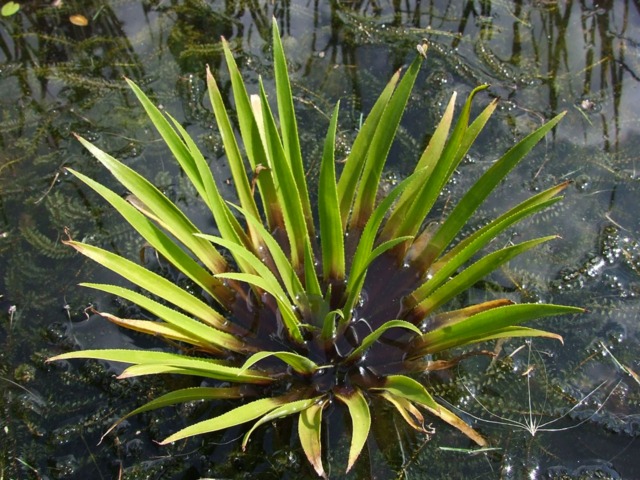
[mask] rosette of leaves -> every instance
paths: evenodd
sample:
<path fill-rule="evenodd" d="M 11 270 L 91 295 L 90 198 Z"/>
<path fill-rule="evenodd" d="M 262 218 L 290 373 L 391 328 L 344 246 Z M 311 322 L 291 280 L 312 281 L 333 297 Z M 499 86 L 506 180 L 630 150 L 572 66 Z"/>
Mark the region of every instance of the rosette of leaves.
<path fill-rule="evenodd" d="M 300 444 L 316 472 L 323 477 L 321 426 L 329 404 L 342 405 L 351 419 L 347 472 L 353 467 L 370 433 L 372 397 L 387 401 L 412 428 L 425 432 L 425 413 L 438 417 L 483 446 L 485 439 L 447 408 L 437 402 L 421 380 L 432 371 L 451 367 L 459 359 L 437 360 L 440 352 L 504 337 L 537 336 L 561 339 L 553 333 L 520 326 L 523 322 L 546 316 L 580 312 L 578 308 L 547 304 L 516 304 L 504 298 L 447 310 L 448 303 L 511 258 L 555 237 L 537 238 L 486 253 L 486 245 L 520 220 L 557 202 L 566 182 L 535 195 L 460 240 L 459 234 L 479 205 L 534 145 L 559 122 L 560 114 L 519 142 L 490 167 L 445 219 L 430 223 L 426 221 L 442 189 L 494 111 L 494 100 L 471 122 L 471 102 L 478 89 L 471 93 L 454 123 L 455 93 L 413 173 L 379 200 L 381 177 L 390 147 L 424 57 L 424 46 L 404 74 L 396 73 L 379 96 L 357 136 L 337 180 L 335 150 L 338 105 L 333 112 L 325 142 L 317 187 L 318 208 L 312 207 L 301 152 L 286 61 L 275 21 L 273 39 L 277 119 L 261 82 L 258 94 L 249 96 L 228 45 L 223 41 L 237 115 L 238 139 L 213 75 L 207 70 L 208 91 L 237 192 L 237 204 L 228 203 L 221 194 L 205 158 L 180 123 L 154 106 L 137 85 L 128 82 L 214 219 L 220 235 L 202 233 L 176 205 L 139 174 L 84 139 L 78 139 L 132 194 L 126 199 L 77 171 L 69 171 L 107 200 L 160 255 L 196 286 L 189 291 L 136 263 L 108 251 L 69 239 L 65 243 L 136 285 L 136 289 L 104 284 L 83 284 L 137 304 L 157 321 L 120 318 L 106 312 L 101 315 L 120 326 L 167 339 L 184 347 L 176 351 L 88 350 L 66 353 L 49 359 L 93 358 L 130 364 L 119 378 L 168 373 L 204 377 L 203 386 L 172 391 L 134 410 L 129 415 L 195 400 L 238 399 L 238 407 L 185 428 L 162 440 L 163 444 L 253 421 L 242 442 L 243 448 L 255 428 L 285 416 L 297 415 Z M 361 301 L 365 290 L 371 300 Z"/>

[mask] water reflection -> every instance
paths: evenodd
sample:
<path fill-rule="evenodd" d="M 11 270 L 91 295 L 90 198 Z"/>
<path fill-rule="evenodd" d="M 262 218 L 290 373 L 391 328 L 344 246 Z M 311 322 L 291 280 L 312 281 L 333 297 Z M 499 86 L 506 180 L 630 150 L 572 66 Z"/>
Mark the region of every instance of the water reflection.
<path fill-rule="evenodd" d="M 462 166 L 443 203 L 445 209 L 479 172 L 518 137 L 562 109 L 569 114 L 550 139 L 479 214 L 489 216 L 497 205 L 564 179 L 575 179 L 575 186 L 561 205 L 517 234 L 560 232 L 564 238 L 538 254 L 536 261 L 515 262 L 472 294 L 489 297 L 493 289 L 507 289 L 521 299 L 587 305 L 591 314 L 552 326 L 565 336 L 566 347 L 545 344 L 538 349 L 548 372 L 533 379 L 547 410 L 564 411 L 607 377 L 624 382 L 593 419 L 588 404 L 567 425 L 589 419 L 579 428 L 538 441 L 500 428 L 489 432 L 500 452 L 469 457 L 437 447 L 459 445 L 460 439 L 442 426 L 433 442 L 426 445 L 402 432 L 397 436 L 403 447 L 385 473 L 443 476 L 451 466 L 493 479 L 498 471 L 515 470 L 514 479 L 534 471 L 574 472 L 579 462 L 629 478 L 640 477 L 635 460 L 640 387 L 606 355 L 600 344 L 606 345 L 619 362 L 638 372 L 638 296 L 640 292 L 640 227 L 636 212 L 639 199 L 636 164 L 640 140 L 637 107 L 640 96 L 640 9 L 637 1 L 476 0 L 338 1 L 99 1 L 83 2 L 29 2 L 13 17 L 0 17 L 0 233 L 0 375 L 30 390 L 32 395 L 6 381 L 0 405 L 6 435 L 0 445 L 0 467 L 7 478 L 25 478 L 34 472 L 52 478 L 117 478 L 120 464 L 129 477 L 141 472 L 196 471 L 202 476 L 234 476 L 237 464 L 249 472 L 267 468 L 274 477 L 305 476 L 304 462 L 296 462 L 285 434 L 272 442 L 272 465 L 266 468 L 260 445 L 245 455 L 232 446 L 207 446 L 210 457 L 196 459 L 187 447 L 176 447 L 169 468 L 166 449 L 156 448 L 151 440 L 162 437 L 153 423 L 138 419 L 110 443 L 94 446 L 113 418 L 131 409 L 150 388 L 113 382 L 98 365 L 50 371 L 41 360 L 70 341 L 67 322 L 82 322 L 87 305 L 103 302 L 108 309 L 127 308 L 77 288 L 78 280 L 110 282 L 109 276 L 72 255 L 58 240 L 65 227 L 97 244 L 137 257 L 141 244 L 103 204 L 66 176 L 63 167 L 72 166 L 107 183 L 111 181 L 78 146 L 71 132 L 80 133 L 142 171 L 193 215 L 200 214 L 196 197 L 186 186 L 121 80 L 131 77 L 180 121 L 201 144 L 222 184 L 228 175 L 204 89 L 204 64 L 221 65 L 220 35 L 229 39 L 242 69 L 251 79 L 263 74 L 269 85 L 269 27 L 272 16 L 278 21 L 290 59 L 310 172 L 314 169 L 326 127 L 325 118 L 335 100 L 342 99 L 340 143 L 350 145 L 362 117 L 392 72 L 405 64 L 424 37 L 430 42 L 429 60 L 421 75 L 388 174 L 390 184 L 406 171 L 405 160 L 428 139 L 417 136 L 432 129 L 444 101 L 456 89 L 461 95 L 480 83 L 490 83 L 489 95 L 503 98 L 492 135 Z M 515 369 L 498 378 L 487 374 L 486 365 L 469 363 L 459 373 L 490 408 L 517 417 L 528 403 Z M 442 384 L 442 395 L 466 408 L 464 388 Z M 68 16 L 78 13 L 90 20 L 85 29 L 71 24 Z M 218 72 L 224 95 L 229 95 L 223 72 Z M 518 342 L 504 346 L 506 354 L 517 350 Z M 136 449 L 117 446 L 120 437 L 125 445 L 135 441 Z M 186 411 L 170 412 L 178 423 Z M 145 468 L 138 459 L 155 457 Z M 217 441 L 231 441 L 237 431 Z M 235 460 L 224 462 L 230 451 Z"/>

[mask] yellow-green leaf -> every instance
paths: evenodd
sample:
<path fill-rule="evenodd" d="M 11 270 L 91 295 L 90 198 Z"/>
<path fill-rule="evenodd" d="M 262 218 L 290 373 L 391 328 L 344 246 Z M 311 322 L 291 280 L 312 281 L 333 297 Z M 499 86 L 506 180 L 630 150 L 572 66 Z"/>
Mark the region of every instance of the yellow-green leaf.
<path fill-rule="evenodd" d="M 322 465 L 321 446 L 322 414 L 326 401 L 316 402 L 304 410 L 300 412 L 298 424 L 298 432 L 301 445 L 306 456 L 309 461 L 318 475 L 324 478 L 326 474 Z"/>
<path fill-rule="evenodd" d="M 371 424 L 371 417 L 369 407 L 366 399 L 359 388 L 348 391 L 335 391 L 335 396 L 347 406 L 352 422 L 352 435 L 347 467 L 346 471 L 349 472 L 362 451 L 368 437 Z"/>

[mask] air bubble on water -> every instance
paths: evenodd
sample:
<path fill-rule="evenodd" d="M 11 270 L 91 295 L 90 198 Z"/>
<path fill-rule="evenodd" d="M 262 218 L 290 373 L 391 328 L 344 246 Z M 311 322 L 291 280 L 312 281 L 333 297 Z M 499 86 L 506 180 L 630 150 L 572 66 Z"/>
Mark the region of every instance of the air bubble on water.
<path fill-rule="evenodd" d="M 591 189 L 592 183 L 590 177 L 587 175 L 580 175 L 575 179 L 574 184 L 576 188 L 579 192 L 585 192 Z"/>

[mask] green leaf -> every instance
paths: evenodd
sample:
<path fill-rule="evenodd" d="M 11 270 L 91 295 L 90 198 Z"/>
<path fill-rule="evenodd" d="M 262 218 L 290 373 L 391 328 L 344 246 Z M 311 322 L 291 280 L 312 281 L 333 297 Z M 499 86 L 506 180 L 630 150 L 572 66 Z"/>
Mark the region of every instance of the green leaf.
<path fill-rule="evenodd" d="M 558 340 L 564 344 L 562 336 L 551 332 L 526 327 L 516 326 L 511 326 L 495 330 L 490 334 L 478 339 L 474 339 L 468 342 L 469 344 L 483 342 L 496 339 L 522 337 L 540 337 Z M 464 346 L 464 344 L 458 346 Z"/>
<path fill-rule="evenodd" d="M 320 368 L 317 364 L 305 356 L 292 352 L 283 351 L 273 352 L 264 351 L 262 352 L 257 352 L 247 359 L 240 369 L 240 373 L 242 373 L 256 363 L 268 357 L 275 356 L 293 368 L 297 372 L 303 375 L 311 375 Z"/>
<path fill-rule="evenodd" d="M 244 83 L 232 53 L 227 42 L 223 38 L 222 43 L 226 62 L 231 80 L 235 106 L 243 144 L 249 162 L 254 171 L 256 184 L 261 197 L 270 230 L 275 230 L 278 226 L 282 226 L 282 213 L 279 205 L 273 180 L 269 174 L 258 174 L 258 170 L 262 167 L 266 168 L 268 163 L 265 147 L 259 133 L 258 119 L 254 115 L 254 111 Z M 223 124 L 229 122 L 219 89 L 208 67 L 207 80 L 211 102 L 216 113 L 216 118 L 220 117 Z M 225 141 L 229 142 L 233 152 L 238 147 L 230 142 L 235 142 L 233 138 L 233 130 L 225 128 Z"/>
<path fill-rule="evenodd" d="M 195 401 L 225 399 L 236 399 L 244 397 L 245 388 L 238 385 L 233 387 L 194 387 L 176 390 L 155 399 L 128 413 L 112 425 L 101 437 L 101 441 L 115 428 L 126 419 L 137 414 L 177 404 Z"/>
<path fill-rule="evenodd" d="M 313 218 L 300 146 L 291 88 L 287 68 L 287 64 L 276 21 L 272 21 L 272 31 L 276 93 L 281 133 L 285 155 L 292 173 L 300 198 L 309 236 L 314 236 Z"/>
<path fill-rule="evenodd" d="M 305 242 L 304 249 L 304 277 L 306 290 L 308 297 L 322 297 L 322 292 L 316 268 L 313 249 L 310 242 Z"/>
<path fill-rule="evenodd" d="M 477 182 L 468 191 L 448 216 L 446 221 L 432 238 L 428 245 L 420 255 L 418 262 L 423 268 L 429 265 L 437 258 L 456 235 L 474 212 L 494 189 L 515 166 L 562 118 L 566 112 L 558 115 L 519 142 L 489 168 Z"/>
<path fill-rule="evenodd" d="M 134 319 L 123 319 L 105 312 L 98 312 L 101 316 L 118 326 L 153 336 L 162 337 L 171 340 L 183 342 L 192 345 L 197 346 L 199 350 L 214 354 L 222 355 L 227 351 L 222 348 L 216 347 L 211 343 L 192 335 L 188 332 L 166 322 Z"/>
<path fill-rule="evenodd" d="M 420 411 L 408 400 L 406 398 L 395 396 L 388 392 L 383 392 L 379 395 L 395 407 L 406 422 L 413 428 L 419 431 L 426 432 L 424 424 L 424 418 Z"/>
<path fill-rule="evenodd" d="M 393 215 L 400 216 L 399 226 L 393 230 L 394 236 L 409 235 L 415 235 L 433 206 L 449 178 L 463 157 L 463 153 L 460 151 L 467 128 L 472 101 L 476 93 L 488 87 L 486 85 L 478 87 L 471 92 L 462 110 L 455 127 L 445 147 L 433 168 L 429 170 L 429 175 L 425 182 L 421 184 L 421 188 L 412 195 L 411 201 L 400 205 L 401 208 L 394 211 Z M 396 223 L 393 217 L 389 220 Z"/>
<path fill-rule="evenodd" d="M 257 217 L 259 214 L 251 191 L 243 161 L 238 144 L 236 140 L 232 126 L 224 106 L 221 94 L 215 81 L 208 67 L 207 69 L 207 82 L 210 101 L 212 105 L 218 128 L 221 134 L 225 152 L 230 166 L 234 184 L 241 204 L 246 211 Z M 207 190 L 211 196 L 210 207 L 215 216 L 216 211 L 220 208 L 220 203 L 221 197 L 214 182 Z M 238 106 L 238 116 L 249 116 L 253 119 L 253 115 L 250 109 L 241 112 L 240 106 Z"/>
<path fill-rule="evenodd" d="M 144 215 L 119 195 L 95 181 L 68 167 L 67 170 L 99 194 L 120 213 L 129 224 L 134 227 L 143 238 L 163 257 L 214 297 L 219 299 L 220 303 L 224 304 L 225 295 L 221 293 L 223 285 L 202 267 L 169 237 Z"/>
<path fill-rule="evenodd" d="M 291 306 L 291 301 L 270 269 L 259 259 L 251 252 L 242 246 L 223 238 L 201 234 L 200 236 L 209 240 L 226 248 L 234 255 L 244 260 L 253 267 L 257 274 L 231 272 L 217 275 L 218 278 L 225 278 L 242 281 L 262 289 L 271 294 L 277 302 L 286 328 L 289 334 L 294 341 L 301 344 L 303 341 L 301 333 L 299 329 L 300 321 L 297 317 Z"/>
<path fill-rule="evenodd" d="M 119 349 L 105 349 L 103 350 L 86 350 L 70 352 L 54 356 L 46 361 L 53 361 L 68 359 L 87 358 L 110 361 L 115 361 L 147 367 L 173 367 L 191 369 L 208 373 L 214 378 L 225 381 L 253 383 L 268 383 L 273 380 L 261 372 L 252 370 L 247 370 L 239 375 L 239 368 L 227 366 L 224 361 L 193 357 L 165 352 Z M 154 373 L 150 369 L 149 374 Z"/>
<path fill-rule="evenodd" d="M 378 127 L 383 114 L 400 78 L 400 71 L 397 71 L 389 81 L 376 101 L 371 111 L 367 117 L 355 140 L 347 159 L 338 183 L 338 193 L 340 204 L 340 212 L 342 219 L 343 228 L 346 228 L 347 222 L 352 209 L 352 205 L 355 199 L 356 189 L 362 173 L 367 157 L 369 146 Z"/>
<path fill-rule="evenodd" d="M 290 298 L 299 306 L 298 298 L 302 300 L 306 296 L 306 292 L 287 257 L 277 241 L 267 230 L 262 224 L 258 218 L 251 215 L 241 207 L 231 204 L 230 205 L 240 211 L 248 222 L 255 230 L 268 250 L 278 271 L 281 280 Z"/>
<path fill-rule="evenodd" d="M 371 417 L 369 407 L 366 399 L 360 390 L 356 388 L 349 391 L 344 391 L 334 390 L 335 396 L 347 406 L 352 422 L 352 435 L 346 472 L 350 471 L 361 452 L 365 444 L 368 437 L 371 424 Z"/>
<path fill-rule="evenodd" d="M 325 142 L 320 172 L 318 191 L 319 193 L 318 206 L 320 226 L 320 236 L 322 251 L 323 279 L 327 282 L 340 282 L 345 278 L 344 232 L 343 231 L 335 173 L 335 159 L 334 155 L 335 137 L 339 107 L 339 102 L 334 110 Z"/>
<path fill-rule="evenodd" d="M 181 332 L 203 346 L 213 346 L 234 352 L 250 352 L 253 348 L 235 336 L 212 327 L 189 317 L 178 311 L 157 302 L 135 291 L 114 285 L 82 283 L 81 286 L 91 288 L 112 294 L 131 301 L 145 310 L 177 328 Z M 110 319 L 109 314 L 100 314 Z"/>
<path fill-rule="evenodd" d="M 442 312 L 429 317 L 426 326 L 422 329 L 428 331 L 445 327 L 466 319 L 480 312 L 503 306 L 514 304 L 514 302 L 508 299 L 496 299 L 468 306 L 460 309 Z"/>
<path fill-rule="evenodd" d="M 542 243 L 557 238 L 556 236 L 548 236 L 527 241 L 490 253 L 450 279 L 449 278 L 452 273 L 449 268 L 443 268 L 432 276 L 432 277 L 409 296 L 411 300 L 419 302 L 417 307 L 413 311 L 413 319 L 420 320 L 439 307 L 476 283 L 485 276 L 513 258 Z"/>
<path fill-rule="evenodd" d="M 179 307 L 204 322 L 223 331 L 229 331 L 229 322 L 215 310 L 188 292 L 180 288 L 172 282 L 134 263 L 115 254 L 94 246 L 74 241 L 62 241 L 71 246 L 81 253 L 133 283 Z"/>
<path fill-rule="evenodd" d="M 459 346 L 484 341 L 485 338 L 490 338 L 495 332 L 503 332 L 503 328 L 517 325 L 527 321 L 548 316 L 580 313 L 585 310 L 576 307 L 548 304 L 515 304 L 501 307 L 478 313 L 461 322 L 428 332 L 421 337 L 421 342 L 423 346 L 419 351 L 423 354 L 434 353 Z"/>
<path fill-rule="evenodd" d="M 305 399 L 288 402 L 272 410 L 266 414 L 257 422 L 253 426 L 245 435 L 243 439 L 242 446 L 243 450 L 245 449 L 251 434 L 255 431 L 256 428 L 270 421 L 274 420 L 295 414 L 307 409 L 317 402 L 321 397 L 315 397 L 313 398 Z"/>
<path fill-rule="evenodd" d="M 358 242 L 355 253 L 352 260 L 348 278 L 347 293 L 347 299 L 343 308 L 343 312 L 345 312 L 345 322 L 350 319 L 351 313 L 359 296 L 364 283 L 368 265 L 388 248 L 393 247 L 395 243 L 408 240 L 408 237 L 397 238 L 377 247 L 376 249 L 372 251 L 373 246 L 375 242 L 378 230 L 389 209 L 397 197 L 413 182 L 421 180 L 423 171 L 418 171 L 408 177 L 398 184 L 380 203 L 376 208 L 367 222 Z"/>
<path fill-rule="evenodd" d="M 4 16 L 5 17 L 11 16 L 15 14 L 19 11 L 20 7 L 20 4 L 16 2 L 10 1 L 5 4 L 4 4 L 0 10 L 0 15 Z"/>
<path fill-rule="evenodd" d="M 169 115 L 167 115 L 175 127 L 175 130 L 161 112 L 134 82 L 126 80 L 132 89 L 160 134 L 202 198 L 206 201 L 223 235 L 243 237 L 243 233 L 234 218 L 230 215 L 213 179 L 210 168 L 195 143 L 181 125 Z M 246 173 L 243 163 L 238 151 L 232 149 L 233 145 L 225 142 L 225 149 L 228 153 L 229 161 L 235 186 L 242 204 L 248 209 L 257 213 L 257 208 L 251 195 Z M 223 134 L 223 139 L 228 139 L 230 135 L 234 145 L 235 140 L 225 113 L 224 117 L 218 118 Z"/>
<path fill-rule="evenodd" d="M 337 309 L 329 312 L 325 315 L 321 332 L 321 339 L 325 342 L 332 341 L 336 334 L 336 317 L 341 318 L 339 319 L 344 320 L 344 314 L 342 310 Z"/>
<path fill-rule="evenodd" d="M 157 221 L 197 256 L 212 273 L 223 272 L 227 268 L 225 259 L 207 242 L 195 236 L 199 231 L 191 221 L 165 196 L 154 186 L 136 172 L 80 137 L 77 137 L 80 142 L 129 190 L 137 197 L 153 216 L 153 219 Z"/>
<path fill-rule="evenodd" d="M 230 210 L 218 189 L 209 165 L 193 140 L 182 126 L 172 117 L 168 116 L 182 136 L 194 160 L 199 176 L 197 180 L 191 182 L 202 181 L 203 189 L 200 194 L 212 213 L 216 224 L 222 236 L 232 239 L 249 247 L 252 240 L 254 245 L 259 245 L 259 238 L 250 226 L 249 229 L 251 240 Z M 229 160 L 231 167 L 234 186 L 242 204 L 247 206 L 248 210 L 257 212 L 257 207 L 253 199 L 247 179 L 246 173 L 241 157 L 235 160 L 241 163 L 239 167 Z"/>
<path fill-rule="evenodd" d="M 287 402 L 289 397 L 285 396 L 283 397 L 263 398 L 235 408 L 211 419 L 205 420 L 187 427 L 171 435 L 158 444 L 165 445 L 189 437 L 221 430 L 248 422 L 264 415 Z"/>
<path fill-rule="evenodd" d="M 415 402 L 423 406 L 436 410 L 440 408 L 440 406 L 427 391 L 424 386 L 412 378 L 402 375 L 390 375 L 384 379 L 384 383 L 382 387 L 375 387 L 370 390 L 387 392 L 394 396 L 404 398 L 410 401 Z"/>
<path fill-rule="evenodd" d="M 309 461 L 318 475 L 325 478 L 326 474 L 322 465 L 321 444 L 322 414 L 326 401 L 316 402 L 300 412 L 298 424 L 298 432 L 301 445 L 306 456 Z"/>
<path fill-rule="evenodd" d="M 385 323 L 363 339 L 361 344 L 345 359 L 345 363 L 351 363 L 359 359 L 372 344 L 378 340 L 378 338 L 388 330 L 394 328 L 402 328 L 410 330 L 419 335 L 423 333 L 419 328 L 412 324 L 403 320 L 390 320 Z"/>
<path fill-rule="evenodd" d="M 282 209 L 285 227 L 291 250 L 291 258 L 294 268 L 302 270 L 304 266 L 304 260 L 305 250 L 309 244 L 309 233 L 301 195 L 296 183 L 296 179 L 291 167 L 290 161 L 287 157 L 272 113 L 267 100 L 266 93 L 261 82 L 260 89 L 260 101 L 263 118 L 263 122 L 267 146 L 269 166 L 273 177 L 277 195 L 277 200 Z"/>
<path fill-rule="evenodd" d="M 423 181 L 414 183 L 402 193 L 395 208 L 390 213 L 389 218 L 386 222 L 380 237 L 384 239 L 389 239 L 397 237 L 397 230 L 404 221 L 406 213 L 414 198 L 428 179 L 439 161 L 446 142 L 453 116 L 457 94 L 454 92 L 444 113 L 438 125 L 413 172 L 424 170 Z M 424 218 L 424 215 L 420 214 L 420 224 Z"/>
<path fill-rule="evenodd" d="M 546 208 L 563 198 L 555 196 L 568 186 L 569 182 L 564 182 L 525 200 L 464 239 L 448 251 L 429 267 L 430 275 L 434 274 L 445 268 L 451 274 L 496 237 L 524 218 Z M 409 254 L 412 260 L 421 254 L 419 248 L 414 252 Z"/>
<path fill-rule="evenodd" d="M 421 65 L 423 60 L 422 56 L 417 56 L 404 74 L 381 116 L 380 121 L 374 134 L 371 138 L 368 146 L 366 160 L 358 187 L 349 225 L 349 230 L 358 230 L 363 227 L 374 209 L 375 202 L 379 187 L 381 174 L 398 126 Z"/>

